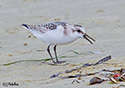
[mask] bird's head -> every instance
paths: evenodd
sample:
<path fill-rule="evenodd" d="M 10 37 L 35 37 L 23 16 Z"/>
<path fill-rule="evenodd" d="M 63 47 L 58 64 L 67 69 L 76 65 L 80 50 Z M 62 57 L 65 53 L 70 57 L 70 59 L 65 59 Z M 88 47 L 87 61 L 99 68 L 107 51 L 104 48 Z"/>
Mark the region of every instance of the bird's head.
<path fill-rule="evenodd" d="M 95 40 L 87 34 L 85 33 L 85 29 L 84 29 L 85 28 L 79 25 L 74 25 L 75 28 L 74 33 L 75 35 L 77 35 L 78 37 L 84 38 L 92 44 L 94 43 L 92 41 L 94 41 L 95 42 Z M 92 40 L 92 41 L 91 41 Z"/>

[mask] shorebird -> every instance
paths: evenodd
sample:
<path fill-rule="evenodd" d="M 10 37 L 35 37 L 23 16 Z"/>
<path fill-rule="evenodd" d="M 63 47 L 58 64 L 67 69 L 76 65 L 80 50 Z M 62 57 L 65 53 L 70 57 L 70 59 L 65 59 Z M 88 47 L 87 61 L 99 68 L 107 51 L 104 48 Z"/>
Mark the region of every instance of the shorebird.
<path fill-rule="evenodd" d="M 32 32 L 34 36 L 38 38 L 38 39 L 43 41 L 48 44 L 48 48 L 47 49 L 48 53 L 50 56 L 53 63 L 57 64 L 58 63 L 62 63 L 66 61 L 59 61 L 57 56 L 56 49 L 57 45 L 61 45 L 70 43 L 74 41 L 79 38 L 83 38 L 87 40 L 92 44 L 94 43 L 92 41 L 96 42 L 95 41 L 95 40 L 86 33 L 84 27 L 80 25 L 75 24 L 75 25 L 67 23 L 68 22 L 50 22 L 52 23 L 48 23 L 41 25 L 34 25 L 22 24 L 23 27 L 29 30 L 31 31 L 29 32 Z M 55 55 L 56 61 L 54 59 L 51 54 L 50 49 L 49 49 L 51 45 L 54 45 L 54 47 L 53 47 Z"/>

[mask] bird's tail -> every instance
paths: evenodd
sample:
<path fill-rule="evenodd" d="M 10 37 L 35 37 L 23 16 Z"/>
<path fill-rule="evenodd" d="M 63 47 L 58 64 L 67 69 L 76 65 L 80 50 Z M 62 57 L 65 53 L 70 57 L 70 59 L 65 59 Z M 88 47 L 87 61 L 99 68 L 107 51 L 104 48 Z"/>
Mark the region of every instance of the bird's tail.
<path fill-rule="evenodd" d="M 27 29 L 30 29 L 29 25 L 25 24 L 22 24 L 23 27 Z"/>
<path fill-rule="evenodd" d="M 33 26 L 33 25 L 22 24 L 22 25 L 24 28 L 29 30 L 33 33 L 44 33 L 44 32 L 40 26 L 36 25 Z"/>

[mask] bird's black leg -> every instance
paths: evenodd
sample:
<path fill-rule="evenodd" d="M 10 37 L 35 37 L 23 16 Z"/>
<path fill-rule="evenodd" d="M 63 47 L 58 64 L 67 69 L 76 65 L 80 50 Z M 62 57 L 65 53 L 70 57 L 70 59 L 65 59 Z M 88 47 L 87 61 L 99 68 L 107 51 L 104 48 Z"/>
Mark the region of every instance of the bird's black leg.
<path fill-rule="evenodd" d="M 50 46 L 50 44 L 47 49 L 48 52 L 50 56 L 52 61 L 54 62 L 52 63 L 56 63 L 53 58 L 50 52 L 50 48 L 49 50 Z"/>
<path fill-rule="evenodd" d="M 56 51 L 56 47 L 57 45 L 54 46 L 54 50 L 56 61 L 57 62 L 59 62 Z"/>
<path fill-rule="evenodd" d="M 56 61 L 56 63 L 63 63 L 67 61 L 59 61 L 57 55 L 56 51 L 56 47 L 57 45 L 54 46 L 54 50 Z"/>

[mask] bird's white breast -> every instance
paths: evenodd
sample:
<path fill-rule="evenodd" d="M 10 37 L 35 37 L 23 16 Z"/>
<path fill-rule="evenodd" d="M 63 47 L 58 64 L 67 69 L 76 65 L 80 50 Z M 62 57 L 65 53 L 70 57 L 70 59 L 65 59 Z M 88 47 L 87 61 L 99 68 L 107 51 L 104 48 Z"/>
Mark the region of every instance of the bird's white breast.
<path fill-rule="evenodd" d="M 58 26 L 57 29 L 48 31 L 42 34 L 37 33 L 39 32 L 33 33 L 38 39 L 39 39 L 44 41 L 45 43 L 54 45 L 58 45 L 70 43 L 77 39 L 77 37 L 73 36 L 71 32 L 73 30 L 68 30 L 67 33 L 67 35 L 64 34 L 64 28 L 62 26 Z"/>

